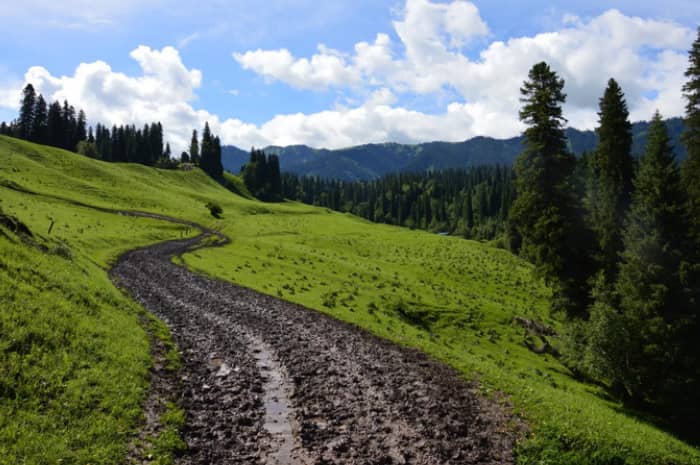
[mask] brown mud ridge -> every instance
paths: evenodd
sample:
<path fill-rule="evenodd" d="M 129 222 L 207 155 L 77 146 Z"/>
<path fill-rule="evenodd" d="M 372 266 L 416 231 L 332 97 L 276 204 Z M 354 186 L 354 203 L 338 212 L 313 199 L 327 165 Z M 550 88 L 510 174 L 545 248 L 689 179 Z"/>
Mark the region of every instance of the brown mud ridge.
<path fill-rule="evenodd" d="M 265 464 L 269 465 L 324 464 L 511 464 L 516 434 L 505 427 L 509 419 L 498 407 L 480 397 L 474 387 L 466 383 L 456 371 L 436 362 L 417 351 L 401 347 L 322 314 L 239 286 L 200 276 L 172 263 L 170 258 L 197 247 L 203 238 L 218 236 L 219 242 L 227 241 L 222 235 L 206 230 L 197 238 L 163 243 L 124 254 L 111 271 L 112 279 L 168 324 L 181 351 L 183 366 L 179 376 L 179 397 L 186 414 L 185 439 L 189 448 L 177 462 L 183 464 Z"/>

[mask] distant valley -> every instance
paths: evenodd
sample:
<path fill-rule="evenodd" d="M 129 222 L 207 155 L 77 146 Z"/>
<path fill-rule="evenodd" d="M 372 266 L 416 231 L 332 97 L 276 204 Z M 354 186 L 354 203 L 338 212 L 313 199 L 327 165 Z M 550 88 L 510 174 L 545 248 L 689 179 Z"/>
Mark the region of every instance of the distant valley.
<path fill-rule="evenodd" d="M 511 165 L 523 148 L 523 138 L 497 139 L 479 136 L 463 142 L 431 142 L 413 145 L 393 143 L 369 144 L 335 150 L 317 149 L 302 145 L 282 147 L 275 146 L 265 147 L 265 153 L 279 155 L 281 170 L 295 174 L 350 181 L 374 179 L 389 173 L 400 172 L 416 172 L 494 164 Z M 594 131 L 583 131 L 570 128 L 566 130 L 571 151 L 578 156 L 595 148 L 597 139 Z M 222 151 L 222 160 L 225 170 L 238 174 L 242 165 L 249 161 L 249 152 L 233 146 L 223 146 Z M 685 159 L 685 149 L 680 143 L 680 135 L 683 129 L 682 118 L 667 119 L 667 126 L 679 159 Z M 633 123 L 633 154 L 637 157 L 643 152 L 647 137 L 648 122 Z"/>

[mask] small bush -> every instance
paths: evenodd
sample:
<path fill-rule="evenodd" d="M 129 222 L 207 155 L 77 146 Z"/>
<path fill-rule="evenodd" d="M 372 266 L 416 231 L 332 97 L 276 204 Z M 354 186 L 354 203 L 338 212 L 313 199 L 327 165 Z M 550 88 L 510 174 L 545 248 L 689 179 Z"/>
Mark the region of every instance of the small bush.
<path fill-rule="evenodd" d="M 212 216 L 218 219 L 221 218 L 223 211 L 222 207 L 218 204 L 214 202 L 209 202 L 206 204 L 206 208 L 208 208 Z"/>

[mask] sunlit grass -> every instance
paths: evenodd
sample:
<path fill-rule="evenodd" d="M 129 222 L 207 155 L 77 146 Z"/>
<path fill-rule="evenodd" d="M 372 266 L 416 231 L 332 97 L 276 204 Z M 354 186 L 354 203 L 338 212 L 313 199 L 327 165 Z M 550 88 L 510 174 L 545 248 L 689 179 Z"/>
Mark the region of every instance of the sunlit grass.
<path fill-rule="evenodd" d="M 623 414 L 618 404 L 608 401 L 597 387 L 576 382 L 553 356 L 532 354 L 523 344 L 527 334 L 512 319 L 517 315 L 558 326 L 546 313 L 549 290 L 533 276 L 529 265 L 508 253 L 474 242 L 368 223 L 354 217 L 294 203 L 265 204 L 231 194 L 197 170 L 187 172 L 158 170 L 141 166 L 103 163 L 57 150 L 0 137 L 0 181 L 12 181 L 25 189 L 108 208 L 136 209 L 188 219 L 221 229 L 233 239 L 227 247 L 200 250 L 185 256 L 186 264 L 196 270 L 313 308 L 405 345 L 420 349 L 457 368 L 466 378 L 479 381 L 485 394 L 503 392 L 515 411 L 528 420 L 532 432 L 519 448 L 520 463 L 555 464 L 561 463 L 700 464 L 700 452 L 658 428 Z M 113 288 L 104 270 L 121 252 L 141 245 L 193 233 L 167 223 L 103 213 L 40 196 L 19 193 L 0 186 L 0 207 L 24 221 L 54 253 L 45 253 L 16 241 L 0 238 L 0 300 L 3 312 L 0 327 L 0 386 L 0 462 L 55 463 L 58 457 L 74 463 L 115 463 L 137 418 L 149 360 L 147 340 L 137 321 L 138 308 Z M 82 415 L 83 404 L 112 406 L 116 402 L 117 408 L 96 408 L 98 419 Z M 204 205 L 211 201 L 223 206 L 223 219 L 215 220 Z M 25 354 L 12 345 L 14 340 L 31 341 L 32 352 Z M 23 376 L 24 363 L 24 356 L 36 364 Z M 37 381 L 43 372 L 49 387 L 45 392 Z M 8 389 L 28 389 L 20 400 Z M 55 409 L 68 401 L 67 417 Z M 87 390 L 99 403 L 76 394 Z M 64 245 L 71 259 L 59 255 Z M 107 385 L 110 376 L 123 382 Z"/>

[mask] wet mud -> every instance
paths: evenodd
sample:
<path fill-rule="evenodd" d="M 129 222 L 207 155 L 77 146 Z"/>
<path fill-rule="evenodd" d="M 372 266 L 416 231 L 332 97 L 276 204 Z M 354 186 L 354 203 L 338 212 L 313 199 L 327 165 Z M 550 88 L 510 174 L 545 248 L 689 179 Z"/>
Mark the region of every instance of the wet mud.
<path fill-rule="evenodd" d="M 511 420 L 497 405 L 480 397 L 477 390 L 451 369 L 414 350 L 408 349 L 378 338 L 362 330 L 300 306 L 235 285 L 197 275 L 171 262 L 171 257 L 197 247 L 201 239 L 214 233 L 208 232 L 198 238 L 164 243 L 124 254 L 111 271 L 113 281 L 168 324 L 182 354 L 183 365 L 175 386 L 186 415 L 185 440 L 189 448 L 177 461 L 182 464 L 255 464 L 278 465 L 336 464 L 513 464 L 513 450 L 516 434 L 504 426 Z"/>

